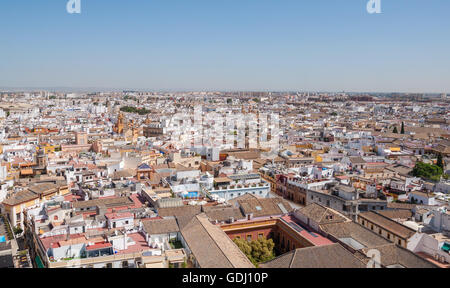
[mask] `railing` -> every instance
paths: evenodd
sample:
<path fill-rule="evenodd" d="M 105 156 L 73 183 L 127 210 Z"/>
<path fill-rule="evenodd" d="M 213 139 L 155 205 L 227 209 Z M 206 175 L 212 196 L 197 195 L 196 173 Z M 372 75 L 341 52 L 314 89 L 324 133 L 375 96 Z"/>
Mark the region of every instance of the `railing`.
<path fill-rule="evenodd" d="M 104 256 L 78 259 L 67 261 L 49 262 L 48 267 L 51 268 L 75 267 L 86 265 L 102 263 L 111 262 L 121 261 L 131 259 L 136 259 L 142 257 L 142 252 L 136 253 L 119 254 Z"/>
<path fill-rule="evenodd" d="M 213 192 L 231 190 L 245 189 L 249 189 L 270 187 L 270 184 L 268 183 L 259 183 L 254 186 L 252 184 L 246 185 L 240 185 L 242 186 L 236 185 L 222 186 L 219 188 L 214 188 L 209 191 Z"/>

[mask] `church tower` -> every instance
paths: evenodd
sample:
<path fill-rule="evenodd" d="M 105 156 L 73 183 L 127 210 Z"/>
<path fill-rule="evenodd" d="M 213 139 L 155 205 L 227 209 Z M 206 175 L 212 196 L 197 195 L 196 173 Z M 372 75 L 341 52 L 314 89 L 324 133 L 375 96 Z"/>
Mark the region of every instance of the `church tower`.
<path fill-rule="evenodd" d="M 113 131 L 118 134 L 122 134 L 124 129 L 124 117 L 122 113 L 120 111 L 117 122 L 116 123 L 113 128 Z"/>

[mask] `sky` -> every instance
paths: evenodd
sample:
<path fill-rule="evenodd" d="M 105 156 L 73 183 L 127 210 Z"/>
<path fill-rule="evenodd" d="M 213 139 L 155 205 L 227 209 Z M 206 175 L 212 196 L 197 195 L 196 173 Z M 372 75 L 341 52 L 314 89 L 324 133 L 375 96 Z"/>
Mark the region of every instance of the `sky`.
<path fill-rule="evenodd" d="M 85 0 L 81 0 L 81 14 L 69 14 L 66 10 L 67 0 L 0 0 L 0 87 L 58 87 L 149 90 L 292 91 L 409 92 L 450 93 L 450 0 L 381 0 L 382 14 L 369 14 L 366 9 L 367 0 Z"/>

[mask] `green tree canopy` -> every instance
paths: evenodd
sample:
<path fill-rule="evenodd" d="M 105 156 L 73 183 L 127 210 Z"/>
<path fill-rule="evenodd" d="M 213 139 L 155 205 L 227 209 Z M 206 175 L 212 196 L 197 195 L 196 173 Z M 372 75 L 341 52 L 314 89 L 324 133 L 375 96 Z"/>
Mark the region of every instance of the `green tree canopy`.
<path fill-rule="evenodd" d="M 140 115 L 145 115 L 150 113 L 151 111 L 144 108 L 139 109 L 139 108 L 127 106 L 125 106 L 120 108 L 120 111 L 125 112 L 132 113 L 136 113 Z"/>
<path fill-rule="evenodd" d="M 421 162 L 417 162 L 415 166 L 411 172 L 412 176 L 419 177 L 434 181 L 439 181 L 441 176 L 443 173 L 443 169 L 440 167 L 436 165 L 429 164 Z"/>
<path fill-rule="evenodd" d="M 261 236 L 258 240 L 248 241 L 241 239 L 235 238 L 233 241 L 239 248 L 249 259 L 256 267 L 260 263 L 267 262 L 275 257 L 274 249 L 275 245 L 272 239 L 267 239 Z"/>

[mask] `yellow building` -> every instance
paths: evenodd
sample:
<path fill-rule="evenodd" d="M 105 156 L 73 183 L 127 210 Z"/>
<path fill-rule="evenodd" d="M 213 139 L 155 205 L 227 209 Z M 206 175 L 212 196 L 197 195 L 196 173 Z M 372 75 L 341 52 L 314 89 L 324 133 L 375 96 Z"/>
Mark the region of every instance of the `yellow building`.
<path fill-rule="evenodd" d="M 54 145 L 46 144 L 45 146 L 37 147 L 36 150 L 43 149 L 45 154 L 53 153 L 58 149 L 59 149 L 60 146 L 58 145 Z"/>

